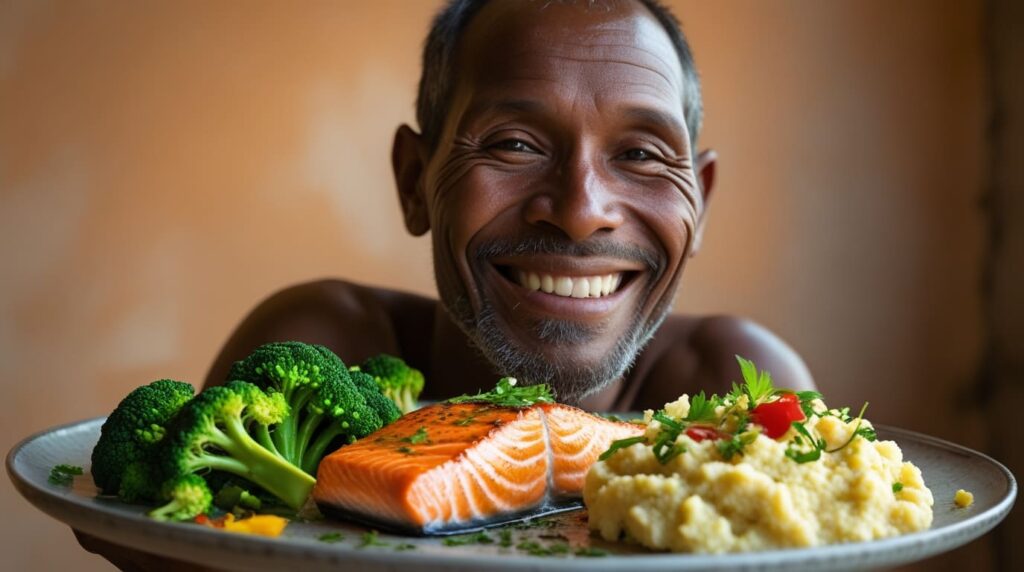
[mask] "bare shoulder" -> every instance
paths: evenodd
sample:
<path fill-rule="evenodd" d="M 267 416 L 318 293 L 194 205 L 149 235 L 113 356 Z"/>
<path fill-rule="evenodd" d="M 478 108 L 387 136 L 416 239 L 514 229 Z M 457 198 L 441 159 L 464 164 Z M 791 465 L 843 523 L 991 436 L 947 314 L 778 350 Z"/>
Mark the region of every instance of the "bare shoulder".
<path fill-rule="evenodd" d="M 752 360 L 759 368 L 770 372 L 777 386 L 798 390 L 811 389 L 815 387 L 811 374 L 800 356 L 778 336 L 752 320 L 733 316 L 689 316 L 673 315 L 667 319 L 637 364 L 631 382 L 637 386 L 624 406 L 633 409 L 656 408 L 684 393 L 692 394 L 701 391 L 720 394 L 728 390 L 732 381 L 739 381 L 739 372 L 736 355 Z"/>
<path fill-rule="evenodd" d="M 259 345 L 274 341 L 294 340 L 323 345 L 331 349 L 348 362 L 357 362 L 379 353 L 402 354 L 401 347 L 408 331 L 413 330 L 415 320 L 433 320 L 433 301 L 416 295 L 366 286 L 335 279 L 325 279 L 292 285 L 274 293 L 262 301 L 243 319 L 230 336 L 210 368 L 206 385 L 222 382 L 232 364 Z"/>
<path fill-rule="evenodd" d="M 777 335 L 752 320 L 731 316 L 712 316 L 701 319 L 695 331 L 691 342 L 705 368 L 711 372 L 729 377 L 737 371 L 736 356 L 741 356 L 754 362 L 759 368 L 770 372 L 777 386 L 797 390 L 814 389 L 815 385 L 807 367 L 799 355 Z"/>

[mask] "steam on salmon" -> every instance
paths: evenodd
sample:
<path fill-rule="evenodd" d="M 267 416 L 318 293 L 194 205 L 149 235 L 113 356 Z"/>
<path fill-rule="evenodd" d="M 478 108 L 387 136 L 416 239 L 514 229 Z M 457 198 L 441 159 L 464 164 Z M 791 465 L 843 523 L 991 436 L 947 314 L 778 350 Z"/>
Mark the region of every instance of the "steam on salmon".
<path fill-rule="evenodd" d="M 322 459 L 312 497 L 324 509 L 343 512 L 364 521 L 413 532 L 433 534 L 477 526 L 531 511 L 562 500 L 581 497 L 586 472 L 612 441 L 643 434 L 637 425 L 607 420 L 563 404 L 541 404 L 523 408 L 498 406 L 485 403 L 449 403 L 430 406 L 410 413 L 377 432 Z"/>

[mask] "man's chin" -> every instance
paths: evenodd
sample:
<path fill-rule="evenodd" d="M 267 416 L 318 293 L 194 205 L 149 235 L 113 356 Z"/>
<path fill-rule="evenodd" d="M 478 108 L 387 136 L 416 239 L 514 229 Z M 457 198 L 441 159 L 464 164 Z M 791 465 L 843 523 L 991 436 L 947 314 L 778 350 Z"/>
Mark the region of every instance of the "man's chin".
<path fill-rule="evenodd" d="M 473 340 L 491 363 L 504 375 L 512 376 L 525 383 L 550 383 L 560 402 L 575 404 L 621 377 L 632 364 L 640 348 L 637 331 L 626 332 L 611 348 L 594 348 L 604 334 L 601 330 L 568 321 L 549 320 L 536 324 L 531 330 L 529 343 L 521 342 L 498 324 L 492 314 L 485 313 L 477 322 L 472 335 Z"/>
<path fill-rule="evenodd" d="M 574 404 L 599 391 L 625 374 L 657 327 L 646 330 L 640 322 L 633 323 L 624 333 L 613 336 L 614 342 L 610 347 L 595 348 L 595 343 L 611 335 L 603 325 L 592 325 L 566 320 L 543 320 L 526 327 L 517 336 L 511 333 L 512 328 L 486 303 L 475 317 L 466 298 L 446 300 L 446 307 L 458 325 L 500 375 L 514 377 L 524 383 L 549 383 L 560 402 Z"/>

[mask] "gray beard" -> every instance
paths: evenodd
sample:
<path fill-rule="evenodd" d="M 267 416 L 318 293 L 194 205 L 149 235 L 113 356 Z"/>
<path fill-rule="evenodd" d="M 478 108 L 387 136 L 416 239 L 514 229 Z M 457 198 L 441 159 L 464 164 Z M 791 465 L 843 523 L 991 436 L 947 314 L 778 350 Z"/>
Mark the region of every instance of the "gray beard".
<path fill-rule="evenodd" d="M 492 305 L 485 299 L 479 315 L 475 318 L 468 302 L 462 297 L 445 305 L 455 321 L 476 347 L 494 366 L 501 375 L 513 377 L 526 384 L 547 383 L 552 387 L 559 402 L 576 404 L 623 376 L 652 337 L 669 312 L 670 304 L 659 310 L 653 323 L 645 328 L 638 316 L 626 333 L 598 363 L 592 366 L 582 366 L 567 360 L 553 363 L 538 352 L 522 348 L 507 337 L 502 329 Z M 542 320 L 533 327 L 539 341 L 547 345 L 568 347 L 585 342 L 603 334 L 603 328 L 595 328 L 565 320 Z"/>
<path fill-rule="evenodd" d="M 454 294 L 458 289 L 442 287 L 440 275 L 438 283 L 442 301 L 454 321 L 500 375 L 515 377 L 525 383 L 549 383 L 560 402 L 574 404 L 606 387 L 626 373 L 667 315 L 672 305 L 670 300 L 654 310 L 653 319 L 646 325 L 638 314 L 627 331 L 598 363 L 592 366 L 581 365 L 570 358 L 551 361 L 535 349 L 519 346 L 507 336 L 489 299 L 481 299 L 480 313 L 476 314 L 465 296 Z M 609 255 L 642 263 L 653 276 L 659 276 L 664 265 L 656 253 L 628 245 L 596 240 L 583 243 L 576 243 L 557 238 L 532 236 L 492 241 L 478 247 L 473 262 L 480 276 L 481 266 L 496 256 L 537 253 L 548 253 L 574 256 Z M 542 320 L 533 325 L 533 330 L 539 343 L 562 348 L 562 355 L 571 355 L 574 347 L 606 334 L 603 326 L 591 326 L 567 320 Z"/>

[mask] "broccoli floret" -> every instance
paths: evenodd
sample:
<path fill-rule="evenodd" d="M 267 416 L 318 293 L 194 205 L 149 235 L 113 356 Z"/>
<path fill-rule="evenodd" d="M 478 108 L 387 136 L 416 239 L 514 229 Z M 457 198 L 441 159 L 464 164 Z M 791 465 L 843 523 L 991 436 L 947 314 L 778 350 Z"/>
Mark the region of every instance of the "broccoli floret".
<path fill-rule="evenodd" d="M 256 428 L 255 435 L 257 440 L 309 474 L 314 474 L 321 458 L 331 443 L 342 435 L 351 441 L 378 429 L 395 418 L 388 412 L 386 422 L 377 412 L 379 408 L 372 401 L 383 397 L 375 386 L 369 389 L 354 384 L 345 363 L 326 347 L 298 342 L 275 342 L 258 347 L 247 358 L 235 363 L 227 379 L 250 382 L 270 392 L 282 395 L 293 413 L 271 429 Z"/>
<path fill-rule="evenodd" d="M 424 387 L 424 376 L 420 371 L 411 367 L 403 359 L 390 355 L 382 354 L 366 360 L 358 369 L 372 376 L 384 395 L 393 401 L 399 408 L 403 414 L 411 411 L 417 408 L 417 400 Z"/>
<path fill-rule="evenodd" d="M 276 452 L 260 444 L 249 433 L 280 423 L 290 417 L 289 408 L 282 393 L 267 394 L 255 385 L 244 382 L 231 382 L 224 386 L 206 389 L 181 409 L 167 429 L 167 436 L 154 456 L 157 465 L 156 474 L 160 483 L 177 482 L 182 477 L 192 474 L 201 474 L 214 470 L 226 472 L 248 480 L 272 494 L 296 511 L 305 503 L 315 483 L 314 479 Z"/>
<path fill-rule="evenodd" d="M 379 417 L 384 425 L 389 424 L 398 419 L 402 414 L 398 406 L 390 399 L 383 394 L 372 376 L 364 372 L 356 370 L 349 372 L 353 383 L 357 387 L 362 391 L 368 404 Z"/>
<path fill-rule="evenodd" d="M 160 380 L 135 389 L 125 397 L 102 425 L 99 441 L 93 449 L 91 470 L 94 482 L 104 494 L 121 494 L 122 478 L 129 466 L 137 462 L 147 463 L 149 451 L 164 437 L 166 424 L 193 395 L 194 388 L 186 383 L 170 380 Z M 140 497 L 136 492 L 134 483 L 126 496 L 133 499 L 153 497 L 152 492 L 148 496 Z"/>
<path fill-rule="evenodd" d="M 212 502 L 212 494 L 205 480 L 197 474 L 187 474 L 168 481 L 162 486 L 161 497 L 168 502 L 164 505 L 153 510 L 148 514 L 153 518 L 159 520 L 188 520 L 208 511 Z"/>

